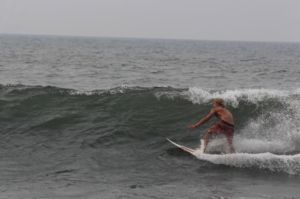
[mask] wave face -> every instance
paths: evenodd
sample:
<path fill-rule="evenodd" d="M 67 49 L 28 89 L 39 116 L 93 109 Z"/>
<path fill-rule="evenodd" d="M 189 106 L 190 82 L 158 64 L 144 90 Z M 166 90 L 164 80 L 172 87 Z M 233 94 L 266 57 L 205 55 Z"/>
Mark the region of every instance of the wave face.
<path fill-rule="evenodd" d="M 296 170 L 288 167 L 290 161 L 299 162 L 300 140 L 300 90 L 250 89 L 226 90 L 217 91 L 198 88 L 179 89 L 168 87 L 143 88 L 139 87 L 122 87 L 106 90 L 97 90 L 85 92 L 54 87 L 50 87 L 15 85 L 0 85 L 0 133 L 2 137 L 3 148 L 10 148 L 13 141 L 17 145 L 22 145 L 29 150 L 36 147 L 37 142 L 25 140 L 43 140 L 43 145 L 51 146 L 59 141 L 63 147 L 56 147 L 57 151 L 67 148 L 82 150 L 105 148 L 141 146 L 139 153 L 144 154 L 158 154 L 171 147 L 165 141 L 165 137 L 170 137 L 186 145 L 191 146 L 198 144 L 199 136 L 203 134 L 209 125 L 205 125 L 195 132 L 191 132 L 185 127 L 189 124 L 195 122 L 207 113 L 211 107 L 210 100 L 219 97 L 223 98 L 228 108 L 232 111 L 236 121 L 236 132 L 234 144 L 240 155 L 236 155 L 234 161 L 238 164 L 226 164 L 233 161 L 230 155 L 219 157 L 212 156 L 207 159 L 214 163 L 240 167 L 253 160 L 251 165 L 256 168 L 268 168 L 273 171 L 282 171 L 294 174 L 299 174 L 299 165 Z M 224 141 L 221 137 L 210 142 L 209 151 L 223 150 Z M 279 158 L 275 155 L 285 155 L 287 160 Z M 295 160 L 288 159 L 288 155 L 294 155 Z M 253 157 L 252 153 L 262 153 L 261 155 Z M 280 167 L 272 168 L 279 163 Z"/>

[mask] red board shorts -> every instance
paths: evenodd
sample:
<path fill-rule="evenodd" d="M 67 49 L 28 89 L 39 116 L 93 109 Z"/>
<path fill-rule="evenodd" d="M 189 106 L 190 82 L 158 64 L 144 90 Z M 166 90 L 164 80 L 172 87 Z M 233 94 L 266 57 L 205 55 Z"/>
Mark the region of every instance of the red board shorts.
<path fill-rule="evenodd" d="M 212 126 L 209 130 L 209 132 L 213 135 L 223 134 L 228 138 L 226 139 L 230 139 L 232 140 L 234 132 L 234 125 L 232 125 L 226 122 L 222 121 L 221 121 L 217 123 Z"/>

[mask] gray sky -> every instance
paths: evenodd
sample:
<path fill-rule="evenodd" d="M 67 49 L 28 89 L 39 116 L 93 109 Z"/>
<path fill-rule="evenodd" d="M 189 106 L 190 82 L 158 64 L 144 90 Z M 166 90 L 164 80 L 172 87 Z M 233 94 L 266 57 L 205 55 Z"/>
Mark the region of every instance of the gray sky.
<path fill-rule="evenodd" d="M 16 33 L 70 35 L 121 37 L 162 38 L 192 39 L 211 40 L 244 40 L 267 41 L 300 41 L 300 0 L 0 0 L 0 33 Z"/>

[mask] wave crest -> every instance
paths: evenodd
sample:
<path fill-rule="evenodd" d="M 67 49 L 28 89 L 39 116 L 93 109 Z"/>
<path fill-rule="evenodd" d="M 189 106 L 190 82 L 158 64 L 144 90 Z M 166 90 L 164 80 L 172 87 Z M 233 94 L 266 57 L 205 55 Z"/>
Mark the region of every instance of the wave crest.
<path fill-rule="evenodd" d="M 263 89 L 265 88 L 257 89 L 239 89 L 231 90 L 215 91 L 205 90 L 201 88 L 193 87 L 192 87 L 188 89 L 188 93 L 189 98 L 193 103 L 198 104 L 210 102 L 212 99 L 216 98 L 220 98 L 224 99 L 225 103 L 232 105 L 234 107 L 238 107 L 241 101 L 245 101 L 250 102 L 255 104 L 263 101 L 272 99 L 277 100 L 284 101 L 285 99 L 294 95 L 299 95 L 299 89 L 296 89 L 292 91 L 288 91 L 272 89 Z"/>

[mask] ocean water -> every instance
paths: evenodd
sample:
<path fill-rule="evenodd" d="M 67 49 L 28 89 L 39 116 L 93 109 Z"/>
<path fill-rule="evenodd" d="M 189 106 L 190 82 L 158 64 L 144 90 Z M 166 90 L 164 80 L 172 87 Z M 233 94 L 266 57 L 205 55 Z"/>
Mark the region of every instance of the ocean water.
<path fill-rule="evenodd" d="M 10 35 L 0 35 L 0 198 L 98 198 L 105 199 L 126 198 L 130 199 L 157 198 L 167 199 L 230 198 L 246 199 L 259 198 L 300 198 L 300 43 L 234 42 L 208 41 L 128 39 Z M 227 149 L 223 137 L 215 138 L 209 145 L 210 154 L 194 157 L 178 149 L 166 141 L 167 137 L 181 144 L 194 148 L 199 147 L 199 138 L 214 121 L 209 122 L 196 130 L 187 130 L 187 125 L 195 122 L 205 115 L 211 108 L 211 99 L 221 96 L 235 117 L 236 130 L 234 140 L 237 154 L 222 154 Z"/>

